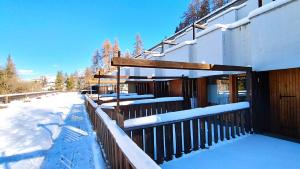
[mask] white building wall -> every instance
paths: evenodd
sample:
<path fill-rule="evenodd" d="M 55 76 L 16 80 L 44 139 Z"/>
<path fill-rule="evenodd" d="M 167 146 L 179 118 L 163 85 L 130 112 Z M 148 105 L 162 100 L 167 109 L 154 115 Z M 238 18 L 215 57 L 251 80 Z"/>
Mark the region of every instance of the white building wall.
<path fill-rule="evenodd" d="M 300 5 L 300 0 L 295 0 L 287 3 L 272 10 L 261 14 L 251 18 L 250 30 L 251 40 L 251 46 L 249 46 L 251 49 L 252 61 L 254 70 L 258 71 L 280 69 L 291 68 L 296 67 L 300 67 L 300 12 L 299 13 Z M 271 3 L 264 6 L 266 7 L 271 7 Z"/>

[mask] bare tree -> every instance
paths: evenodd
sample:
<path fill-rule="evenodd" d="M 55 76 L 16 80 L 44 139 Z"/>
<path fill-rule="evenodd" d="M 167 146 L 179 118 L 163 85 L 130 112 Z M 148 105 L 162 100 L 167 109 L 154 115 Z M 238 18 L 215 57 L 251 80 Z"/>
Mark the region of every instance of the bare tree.
<path fill-rule="evenodd" d="M 135 38 L 135 42 L 134 47 L 133 56 L 137 56 L 142 54 L 143 47 L 143 43 L 140 35 L 138 33 Z"/>
<path fill-rule="evenodd" d="M 111 64 L 110 63 L 111 56 L 112 52 L 112 48 L 111 44 L 109 40 L 105 40 L 105 41 L 102 46 L 102 57 L 104 65 L 103 67 L 107 73 L 107 71 L 110 71 Z"/>

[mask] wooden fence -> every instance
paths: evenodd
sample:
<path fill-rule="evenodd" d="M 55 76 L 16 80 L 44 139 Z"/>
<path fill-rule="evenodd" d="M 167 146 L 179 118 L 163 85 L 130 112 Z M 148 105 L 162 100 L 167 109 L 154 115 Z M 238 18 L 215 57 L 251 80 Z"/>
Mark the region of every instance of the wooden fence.
<path fill-rule="evenodd" d="M 120 113 L 123 117 L 122 116 L 123 120 L 131 119 L 141 117 L 149 116 L 158 114 L 162 114 L 176 111 L 183 110 L 183 98 L 181 97 L 167 97 L 165 98 L 147 99 L 128 102 L 129 101 L 120 102 Z M 113 103 L 103 104 L 103 106 L 109 106 L 113 107 L 114 110 L 116 106 L 116 102 L 111 102 Z M 110 108 L 106 109 L 104 107 L 105 111 L 105 112 L 109 112 L 110 117 L 113 118 L 111 113 L 113 113 Z"/>
<path fill-rule="evenodd" d="M 14 100 L 20 100 L 28 98 L 36 97 L 47 94 L 51 93 L 55 93 L 58 91 L 45 91 L 41 92 L 37 92 L 25 93 L 9 94 L 5 95 L 0 95 L 0 103 L 8 103 Z"/>
<path fill-rule="evenodd" d="M 114 121 L 110 119 L 108 115 L 99 108 L 97 109 L 98 105 L 86 96 L 86 107 L 92 123 L 97 134 L 97 137 L 104 151 L 105 156 L 109 166 L 113 169 L 130 169 L 134 168 L 149 169 L 157 169 L 161 168 L 135 144 L 126 134 Z"/>
<path fill-rule="evenodd" d="M 199 115 L 178 120 L 174 119 L 179 116 L 179 113 L 193 113 L 191 112 L 184 112 L 190 110 L 186 110 L 183 112 L 172 112 L 173 120 L 168 120 L 159 122 L 151 123 L 154 117 L 150 117 L 138 118 L 125 121 L 125 126 L 124 130 L 140 148 L 144 150 L 147 154 L 159 164 L 164 163 L 162 162 L 171 160 L 175 157 L 179 157 L 192 151 L 196 151 L 200 148 L 203 149 L 224 140 L 229 140 L 239 136 L 250 132 L 251 129 L 250 124 L 250 117 L 249 108 L 243 108 L 241 109 L 231 110 L 218 113 Z M 138 123 L 149 122 L 150 124 L 131 126 L 126 125 L 134 121 Z M 168 114 L 166 114 L 157 116 L 164 116 Z M 163 118 L 158 117 L 159 120 Z M 200 107 L 199 111 L 201 111 Z"/>

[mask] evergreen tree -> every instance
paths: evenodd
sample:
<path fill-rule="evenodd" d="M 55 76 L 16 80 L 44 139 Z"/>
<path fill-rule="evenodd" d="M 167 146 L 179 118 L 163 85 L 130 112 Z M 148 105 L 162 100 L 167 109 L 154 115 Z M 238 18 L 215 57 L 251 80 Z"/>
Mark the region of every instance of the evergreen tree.
<path fill-rule="evenodd" d="M 71 75 L 67 77 L 66 83 L 66 87 L 68 91 L 72 91 L 74 89 L 75 85 L 75 79 L 73 75 Z"/>
<path fill-rule="evenodd" d="M 199 14 L 198 14 L 200 18 L 201 18 L 209 14 L 210 11 L 209 0 L 203 0 L 201 4 Z"/>
<path fill-rule="evenodd" d="M 8 78 L 16 78 L 17 76 L 16 68 L 11 56 L 12 55 L 8 55 L 6 67 L 6 70 L 5 71 Z"/>
<path fill-rule="evenodd" d="M 58 71 L 56 76 L 55 85 L 55 89 L 60 91 L 63 90 L 64 86 L 64 79 L 63 72 L 62 71 Z"/>
<path fill-rule="evenodd" d="M 93 72 L 96 73 L 98 71 L 100 62 L 100 56 L 98 48 L 93 55 L 92 58 L 92 64 Z"/>
<path fill-rule="evenodd" d="M 143 46 L 142 40 L 140 35 L 138 33 L 135 38 L 135 41 L 133 55 L 134 57 L 142 54 Z"/>
<path fill-rule="evenodd" d="M 225 4 L 225 1 L 223 0 L 213 0 L 213 6 L 214 4 L 213 10 L 215 10 L 221 7 Z"/>

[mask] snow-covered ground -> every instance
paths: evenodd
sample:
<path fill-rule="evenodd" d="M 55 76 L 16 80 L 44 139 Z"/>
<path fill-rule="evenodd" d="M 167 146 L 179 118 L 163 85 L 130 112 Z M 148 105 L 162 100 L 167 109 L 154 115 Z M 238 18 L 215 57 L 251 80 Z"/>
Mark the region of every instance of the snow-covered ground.
<path fill-rule="evenodd" d="M 80 169 L 105 168 L 105 164 L 95 139 L 95 136 L 91 128 L 81 96 L 75 93 L 63 93 L 55 95 L 49 94 L 39 99 L 33 99 L 29 102 L 15 101 L 9 104 L 8 108 L 0 109 L 0 168 L 8 169 L 9 168 L 18 168 L 22 169 L 31 168 L 65 168 Z"/>
<path fill-rule="evenodd" d="M 195 169 L 199 168 L 210 169 L 300 169 L 300 144 L 287 141 L 266 136 L 260 135 L 248 135 L 228 142 L 217 144 L 211 148 L 206 150 L 200 150 L 186 155 L 182 157 L 165 163 L 160 166 L 164 169 Z"/>

